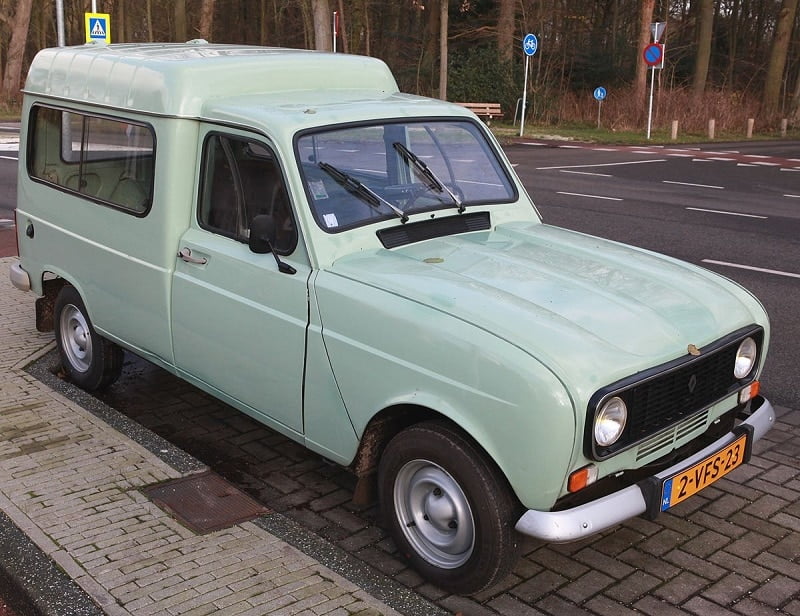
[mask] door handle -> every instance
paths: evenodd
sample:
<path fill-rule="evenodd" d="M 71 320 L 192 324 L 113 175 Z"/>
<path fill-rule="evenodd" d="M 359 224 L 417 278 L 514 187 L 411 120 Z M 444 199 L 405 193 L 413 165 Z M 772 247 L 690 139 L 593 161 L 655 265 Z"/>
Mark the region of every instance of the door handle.
<path fill-rule="evenodd" d="M 200 265 L 205 265 L 209 260 L 205 257 L 193 257 L 191 249 L 187 247 L 182 247 L 177 255 L 180 258 L 185 262 Z"/>

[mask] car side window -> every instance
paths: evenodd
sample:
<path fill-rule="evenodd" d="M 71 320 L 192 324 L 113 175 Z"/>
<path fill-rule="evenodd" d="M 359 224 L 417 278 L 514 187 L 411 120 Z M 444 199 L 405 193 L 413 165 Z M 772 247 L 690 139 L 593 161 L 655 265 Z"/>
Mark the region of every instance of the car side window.
<path fill-rule="evenodd" d="M 287 255 L 294 251 L 297 243 L 297 230 L 284 181 L 274 153 L 262 143 L 235 136 L 213 133 L 207 137 L 204 145 L 201 186 L 198 219 L 201 226 L 211 231 L 242 242 L 248 242 L 250 228 L 253 218 L 258 215 L 267 215 L 273 219 L 275 235 L 271 240 L 276 253 Z"/>
<path fill-rule="evenodd" d="M 31 177 L 65 192 L 73 193 L 90 200 L 138 216 L 145 216 L 151 207 L 154 184 L 155 154 L 155 136 L 152 127 L 122 119 L 36 105 L 32 109 L 30 118 L 29 153 L 27 158 L 28 170 Z"/>

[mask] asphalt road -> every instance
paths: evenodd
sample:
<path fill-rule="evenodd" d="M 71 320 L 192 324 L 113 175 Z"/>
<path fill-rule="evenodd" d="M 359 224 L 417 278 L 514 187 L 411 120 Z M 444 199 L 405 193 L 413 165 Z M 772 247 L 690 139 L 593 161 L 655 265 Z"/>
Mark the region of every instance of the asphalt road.
<path fill-rule="evenodd" d="M 724 144 L 691 148 L 581 146 L 562 142 L 533 140 L 506 147 L 506 152 L 547 223 L 562 226 L 651 249 L 704 266 L 732 278 L 754 292 L 766 306 L 772 321 L 772 344 L 763 381 L 763 391 L 774 403 L 796 409 L 800 408 L 800 388 L 794 367 L 800 355 L 800 323 L 795 306 L 800 295 L 800 142 L 768 142 Z M 0 140 L 0 234 L 11 235 L 7 228 L 12 218 L 16 195 L 16 153 L 5 132 Z"/>
<path fill-rule="evenodd" d="M 771 316 L 772 344 L 763 380 L 763 391 L 774 403 L 800 409 L 800 387 L 796 374 L 796 363 L 800 353 L 800 321 L 797 317 L 797 302 L 800 297 L 800 142 L 717 144 L 699 149 L 584 146 L 533 140 L 527 143 L 506 147 L 506 151 L 546 222 L 650 249 L 707 267 L 738 282 L 759 296 Z"/>

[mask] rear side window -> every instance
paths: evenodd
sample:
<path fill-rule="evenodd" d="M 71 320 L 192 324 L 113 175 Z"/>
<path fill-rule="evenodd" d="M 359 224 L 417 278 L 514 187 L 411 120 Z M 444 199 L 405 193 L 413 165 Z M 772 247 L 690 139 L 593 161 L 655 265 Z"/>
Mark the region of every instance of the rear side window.
<path fill-rule="evenodd" d="M 33 107 L 31 114 L 27 168 L 30 176 L 65 191 L 78 194 L 100 203 L 140 216 L 145 215 L 149 210 L 153 193 L 155 138 L 151 127 L 118 119 L 92 115 L 37 105 Z"/>

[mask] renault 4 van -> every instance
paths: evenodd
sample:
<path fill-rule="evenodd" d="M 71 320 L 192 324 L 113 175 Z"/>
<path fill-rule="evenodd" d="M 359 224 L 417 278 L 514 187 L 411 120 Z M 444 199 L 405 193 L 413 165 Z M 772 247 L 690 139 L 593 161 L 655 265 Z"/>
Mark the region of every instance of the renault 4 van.
<path fill-rule="evenodd" d="M 123 352 L 136 353 L 356 474 L 355 501 L 377 496 L 399 552 L 431 582 L 456 593 L 475 593 L 499 580 L 515 564 L 522 534 L 557 543 L 578 540 L 640 515 L 654 516 L 677 505 L 748 461 L 753 444 L 774 424 L 774 409 L 759 393 L 759 377 L 767 352 L 770 325 L 762 305 L 741 287 L 707 270 L 650 252 L 546 225 L 489 130 L 461 106 L 400 93 L 388 68 L 378 59 L 304 51 L 197 43 L 93 46 L 41 50 L 25 83 L 16 215 L 20 258 L 10 272 L 14 286 L 37 294 L 37 327 L 53 330 L 67 377 L 88 391 L 110 386 L 121 372 Z"/>

